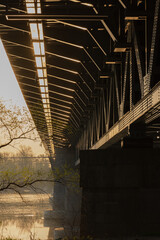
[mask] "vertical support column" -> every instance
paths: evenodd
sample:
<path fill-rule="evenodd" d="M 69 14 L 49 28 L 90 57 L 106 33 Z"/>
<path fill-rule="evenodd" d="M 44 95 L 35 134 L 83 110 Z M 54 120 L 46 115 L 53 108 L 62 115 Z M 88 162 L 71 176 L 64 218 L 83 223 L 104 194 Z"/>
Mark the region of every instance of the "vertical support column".
<path fill-rule="evenodd" d="M 156 0 L 155 7 L 154 17 L 153 24 L 153 28 L 151 44 L 150 57 L 148 67 L 148 80 L 147 78 L 148 84 L 148 92 L 150 89 L 151 81 L 153 69 L 153 67 L 155 56 L 156 44 L 158 28 L 159 28 L 159 24 L 157 23 L 159 23 L 160 13 L 160 0 Z"/>
<path fill-rule="evenodd" d="M 54 183 L 53 192 L 53 209 L 55 217 L 60 218 L 64 218 L 65 204 L 65 186 L 63 184 L 56 182 Z M 57 150 L 56 153 L 56 157 L 53 168 L 55 168 L 55 170 L 57 170 L 61 171 L 65 163 L 67 156 L 63 153 L 63 149 L 61 154 L 59 150 Z"/>
<path fill-rule="evenodd" d="M 64 236 L 77 236 L 79 233 L 80 212 L 80 208 L 81 194 L 80 189 L 76 189 L 76 192 L 73 188 L 66 184 L 65 185 L 60 183 L 54 183 L 53 190 L 53 210 L 51 214 L 54 221 L 54 222 L 58 221 L 62 224 L 58 226 L 64 229 Z M 71 171 L 75 168 L 76 154 L 76 150 L 74 149 L 55 149 L 56 160 L 55 160 L 53 168 L 55 167 L 61 171 L 61 169 L 65 166 L 63 165 L 68 165 L 69 167 L 67 168 L 69 172 L 66 174 L 73 174 L 69 171 Z M 73 183 L 73 187 L 74 185 L 76 183 Z"/>
<path fill-rule="evenodd" d="M 146 17 L 145 22 L 145 75 L 147 75 L 148 71 L 148 20 Z M 145 12 L 147 12 L 147 0 L 145 0 Z"/>
<path fill-rule="evenodd" d="M 132 74 L 133 74 L 132 71 L 132 49 L 130 49 L 130 112 L 132 109 L 133 105 L 132 92 L 133 91 L 132 86 L 133 77 Z"/>

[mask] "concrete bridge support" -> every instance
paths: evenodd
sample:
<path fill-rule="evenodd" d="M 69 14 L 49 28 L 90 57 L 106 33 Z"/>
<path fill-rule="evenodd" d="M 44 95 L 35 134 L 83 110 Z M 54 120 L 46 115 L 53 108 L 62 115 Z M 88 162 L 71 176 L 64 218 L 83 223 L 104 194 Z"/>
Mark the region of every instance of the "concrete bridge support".
<path fill-rule="evenodd" d="M 80 216 L 80 211 L 81 195 L 80 188 L 76 191 L 71 188 L 65 184 L 64 185 L 60 183 L 54 183 L 53 190 L 53 195 L 52 204 L 53 210 L 48 212 L 48 218 L 51 218 L 48 222 L 49 226 L 50 227 L 54 228 L 54 235 L 57 236 L 62 237 L 66 236 L 70 237 L 71 236 L 75 236 L 80 233 L 79 232 Z M 75 150 L 73 149 L 57 149 L 56 152 L 56 159 L 53 163 L 52 165 L 53 169 L 54 167 L 60 170 L 64 167 L 65 164 L 69 165 L 73 170 L 75 166 Z"/>
<path fill-rule="evenodd" d="M 146 236 L 153 238 L 154 237 L 160 237 L 160 210 L 159 206 L 160 200 L 160 149 L 144 148 L 131 148 L 125 149 L 90 150 L 81 151 L 80 156 L 80 171 L 81 177 L 80 182 L 82 189 L 82 201 L 81 224 L 81 236 L 90 235 L 97 238 L 121 239 L 118 237 L 125 237 L 125 239 L 139 239 Z"/>

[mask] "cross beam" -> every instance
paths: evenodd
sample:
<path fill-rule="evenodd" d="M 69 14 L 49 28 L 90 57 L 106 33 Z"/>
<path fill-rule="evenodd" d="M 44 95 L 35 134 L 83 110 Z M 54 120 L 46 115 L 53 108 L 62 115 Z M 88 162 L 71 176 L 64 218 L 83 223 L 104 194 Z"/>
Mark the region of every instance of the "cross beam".
<path fill-rule="evenodd" d="M 65 15 L 57 15 L 51 14 L 53 15 L 44 14 L 46 15 L 38 14 L 17 14 L 15 15 L 6 15 L 6 19 L 9 20 L 14 21 L 18 21 L 35 20 L 54 20 L 52 21 L 57 20 L 77 21 L 96 21 L 103 20 L 107 18 L 109 17 L 106 15 L 98 15 L 100 14 L 94 15 L 71 15 L 73 14 Z"/>

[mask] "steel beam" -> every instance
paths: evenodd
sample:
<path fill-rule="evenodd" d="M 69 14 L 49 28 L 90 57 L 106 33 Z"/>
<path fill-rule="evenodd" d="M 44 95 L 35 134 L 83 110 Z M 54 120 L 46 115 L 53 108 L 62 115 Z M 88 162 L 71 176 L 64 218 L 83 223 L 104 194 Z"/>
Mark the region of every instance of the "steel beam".
<path fill-rule="evenodd" d="M 22 21 L 31 20 L 29 21 L 36 20 L 54 20 L 59 20 L 76 21 L 96 21 L 103 20 L 107 18 L 109 17 L 106 15 L 98 15 L 100 14 L 94 15 L 78 15 L 80 14 L 74 15 L 71 14 L 67 15 L 57 15 L 51 14 L 53 15 L 45 14 L 46 15 L 38 14 L 17 14 L 15 15 L 6 15 L 6 19 L 12 21 Z"/>

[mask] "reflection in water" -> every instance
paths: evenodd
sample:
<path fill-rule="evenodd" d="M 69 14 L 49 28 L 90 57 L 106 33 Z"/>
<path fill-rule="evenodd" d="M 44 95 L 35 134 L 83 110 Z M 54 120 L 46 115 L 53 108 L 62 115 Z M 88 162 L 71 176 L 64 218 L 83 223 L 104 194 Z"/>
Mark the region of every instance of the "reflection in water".
<path fill-rule="evenodd" d="M 49 195 L 45 194 L 23 194 L 23 201 L 19 195 L 10 193 L 8 194 L 4 193 L 0 195 L 0 238 L 11 237 L 19 239 L 27 240 L 38 239 L 48 239 L 49 229 L 48 227 L 44 227 L 43 223 L 43 219 L 44 211 L 52 209 L 49 203 Z"/>

